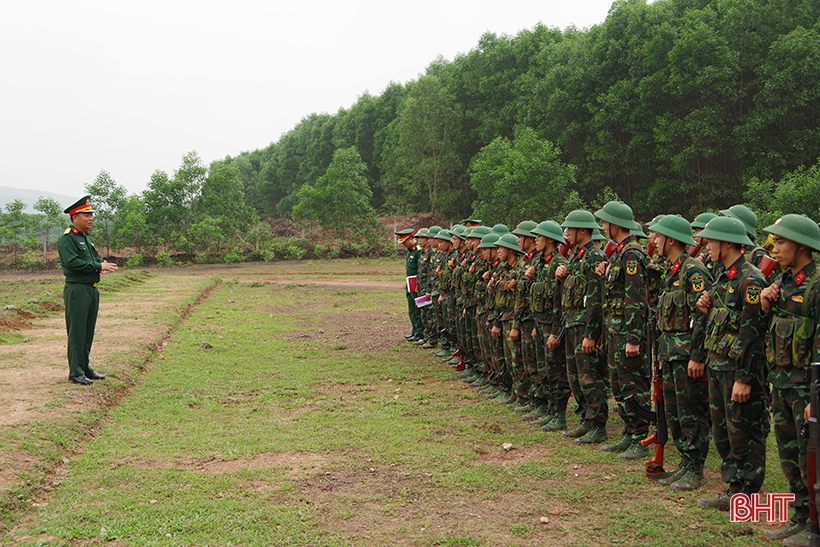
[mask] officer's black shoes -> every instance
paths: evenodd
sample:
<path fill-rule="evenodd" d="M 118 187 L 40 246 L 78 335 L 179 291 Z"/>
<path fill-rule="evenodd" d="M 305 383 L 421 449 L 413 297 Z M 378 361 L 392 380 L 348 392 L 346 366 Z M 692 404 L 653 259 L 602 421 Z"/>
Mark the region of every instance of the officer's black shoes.
<path fill-rule="evenodd" d="M 86 375 L 87 380 L 88 379 L 93 380 L 105 380 L 107 376 L 100 374 L 97 373 L 93 371 Z"/>
<path fill-rule="evenodd" d="M 414 334 L 410 334 L 408 335 L 404 335 L 405 339 L 409 340 L 415 336 Z"/>
<path fill-rule="evenodd" d="M 78 376 L 70 377 L 69 380 L 73 383 L 81 385 L 92 385 L 93 383 L 91 380 L 84 375 L 82 375 Z"/>

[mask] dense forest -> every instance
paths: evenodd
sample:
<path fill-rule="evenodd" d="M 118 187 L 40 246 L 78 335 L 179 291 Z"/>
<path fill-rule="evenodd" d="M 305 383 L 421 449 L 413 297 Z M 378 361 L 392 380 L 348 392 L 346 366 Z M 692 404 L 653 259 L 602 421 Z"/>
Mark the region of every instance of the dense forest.
<path fill-rule="evenodd" d="M 337 241 L 370 244 L 384 237 L 377 216 L 426 213 L 444 223 L 475 215 L 489 223 L 558 218 L 576 206 L 592 207 L 616 196 L 631 204 L 638 217 L 646 220 L 661 212 L 689 215 L 746 201 L 767 221 L 784 212 L 802 212 L 820 222 L 820 3 L 812 0 L 655 0 L 617 0 L 603 23 L 585 30 L 552 28 L 539 24 L 514 36 L 484 34 L 472 50 L 451 60 L 436 58 L 416 81 L 389 84 L 379 96 L 363 94 L 356 103 L 333 114 L 311 114 L 269 146 L 204 165 L 195 152 L 187 153 L 176 173 L 155 172 L 142 195 L 129 195 L 104 171 L 87 187 L 98 211 L 93 236 L 109 249 L 132 249 L 138 256 L 176 252 L 222 260 L 274 257 L 271 218 L 328 230 Z M 0 237 L 6 242 L 26 239 L 20 204 L 10 204 L 0 212 Z M 37 243 L 37 229 L 48 244 L 48 223 L 60 225 L 45 211 L 30 222 L 29 242 Z M 297 258 L 301 252 L 291 240 L 285 246 Z"/>

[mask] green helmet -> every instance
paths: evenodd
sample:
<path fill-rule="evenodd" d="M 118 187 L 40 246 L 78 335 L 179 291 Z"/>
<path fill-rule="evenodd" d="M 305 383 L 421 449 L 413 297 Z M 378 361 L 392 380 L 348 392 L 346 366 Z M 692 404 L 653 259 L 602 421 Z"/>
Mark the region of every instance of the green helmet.
<path fill-rule="evenodd" d="M 451 234 L 458 237 L 463 238 L 463 235 L 465 228 L 463 225 L 459 224 L 455 224 L 449 230 Z"/>
<path fill-rule="evenodd" d="M 650 221 L 646 224 L 648 228 L 650 228 L 655 224 L 661 220 L 665 215 L 664 214 L 661 214 L 657 215 Z"/>
<path fill-rule="evenodd" d="M 515 251 L 519 253 L 523 252 L 518 245 L 517 241 L 517 237 L 512 233 L 508 233 L 501 236 L 496 243 L 496 246 L 504 247 Z"/>
<path fill-rule="evenodd" d="M 639 223 L 638 225 L 636 222 L 637 226 L 637 227 L 633 229 L 630 230 L 630 234 L 637 237 L 642 238 L 647 238 L 648 236 L 644 232 L 642 228 Z"/>
<path fill-rule="evenodd" d="M 728 216 L 724 217 L 717 216 L 708 222 L 703 231 L 699 233 L 699 237 L 718 241 L 735 243 L 742 245 L 753 245 L 747 234 L 745 225 L 739 220 Z"/>
<path fill-rule="evenodd" d="M 496 247 L 496 243 L 500 237 L 500 235 L 496 233 L 491 231 L 491 232 L 483 236 L 477 248 L 481 249 L 488 248 L 492 248 Z"/>
<path fill-rule="evenodd" d="M 478 219 L 464 219 L 461 223 L 468 227 L 473 227 L 478 226 L 482 224 L 482 221 Z"/>
<path fill-rule="evenodd" d="M 421 228 L 415 235 L 415 237 L 420 237 L 429 238 L 432 236 L 431 235 L 428 228 Z"/>
<path fill-rule="evenodd" d="M 606 241 L 606 238 L 599 229 L 594 229 L 592 235 L 592 240 L 595 241 Z"/>
<path fill-rule="evenodd" d="M 451 241 L 452 235 L 453 235 L 450 231 L 445 229 L 441 229 L 437 234 L 435 234 L 434 238 L 446 241 Z"/>
<path fill-rule="evenodd" d="M 493 226 L 492 231 L 498 233 L 496 234 L 502 235 L 506 233 L 509 233 L 509 230 L 507 226 L 503 224 L 500 223 Z"/>
<path fill-rule="evenodd" d="M 568 214 L 565 220 L 561 225 L 562 228 L 583 228 L 593 230 L 602 228 L 595 222 L 595 218 L 591 212 L 584 210 L 574 210 Z"/>
<path fill-rule="evenodd" d="M 698 215 L 694 219 L 691 224 L 692 229 L 703 229 L 709 221 L 717 216 L 713 213 L 709 212 L 705 212 Z"/>
<path fill-rule="evenodd" d="M 680 215 L 666 215 L 656 223 L 650 227 L 650 231 L 652 231 L 678 241 L 686 245 L 697 245 L 692 235 L 692 228 L 689 222 Z"/>
<path fill-rule="evenodd" d="M 485 226 L 475 226 L 470 229 L 470 233 L 465 237 L 472 238 L 481 239 L 492 231 L 490 228 Z"/>
<path fill-rule="evenodd" d="M 601 209 L 596 212 L 595 216 L 599 219 L 631 231 L 637 227 L 641 228 L 634 220 L 632 209 L 625 203 L 618 201 L 610 201 Z"/>
<path fill-rule="evenodd" d="M 431 227 L 429 229 L 432 238 L 439 233 L 439 231 L 443 229 L 437 225 L 435 225 Z"/>
<path fill-rule="evenodd" d="M 804 245 L 816 251 L 820 251 L 820 226 L 805 215 L 791 214 L 787 214 L 777 220 L 773 225 L 767 227 L 762 231 L 792 241 L 800 245 Z"/>
<path fill-rule="evenodd" d="M 541 223 L 531 230 L 531 233 L 535 235 L 540 235 L 554 240 L 560 243 L 565 243 L 563 231 L 556 221 L 548 220 Z"/>
<path fill-rule="evenodd" d="M 744 225 L 748 234 L 752 238 L 756 238 L 757 216 L 753 211 L 744 205 L 740 204 L 738 205 L 733 205 L 728 209 L 720 211 L 722 215 L 740 220 Z"/>
<path fill-rule="evenodd" d="M 524 220 L 510 233 L 527 237 L 535 237 L 532 231 L 537 225 L 534 221 L 528 220 Z"/>

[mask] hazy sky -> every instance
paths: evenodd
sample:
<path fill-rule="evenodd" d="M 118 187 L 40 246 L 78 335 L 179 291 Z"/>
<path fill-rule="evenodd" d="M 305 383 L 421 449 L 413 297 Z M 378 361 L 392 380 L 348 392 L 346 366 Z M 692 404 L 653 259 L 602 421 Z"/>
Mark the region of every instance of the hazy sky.
<path fill-rule="evenodd" d="M 334 112 L 352 105 L 364 91 L 379 95 L 390 81 L 405 82 L 417 78 L 439 54 L 448 60 L 475 47 L 484 31 L 513 35 L 540 22 L 548 26 L 585 28 L 603 21 L 613 0 L 484 1 L 480 0 L 394 2 L 369 0 L 284 2 L 278 1 L 141 0 L 137 1 L 3 0 L 0 11 L 0 186 L 34 189 L 79 196 L 103 168 L 132 193 L 141 193 L 156 168 L 173 174 L 185 152 L 196 150 L 205 163 L 269 145 L 311 112 Z"/>

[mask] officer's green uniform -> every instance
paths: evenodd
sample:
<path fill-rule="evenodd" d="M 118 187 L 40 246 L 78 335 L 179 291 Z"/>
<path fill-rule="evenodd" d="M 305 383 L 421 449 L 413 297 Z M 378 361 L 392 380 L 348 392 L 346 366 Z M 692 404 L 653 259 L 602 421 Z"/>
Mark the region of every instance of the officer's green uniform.
<path fill-rule="evenodd" d="M 97 288 L 103 261 L 89 236 L 72 226 L 66 230 L 58 239 L 57 245 L 62 269 L 65 276 L 65 283 L 63 291 L 67 332 L 67 350 L 69 365 L 69 378 L 84 377 L 91 378 L 97 376 L 89 364 L 89 357 L 93 341 L 99 306 L 99 293 Z M 88 203 L 88 196 L 66 210 L 66 214 L 77 208 L 78 204 Z M 93 212 L 89 206 L 84 212 Z"/>
<path fill-rule="evenodd" d="M 408 287 L 406 287 L 406 296 L 408 307 L 408 313 L 412 327 L 411 337 L 416 338 L 422 338 L 424 334 L 423 326 L 419 309 L 416 305 L 415 299 L 418 295 L 418 287 L 416 292 L 410 292 Z M 406 277 L 418 276 L 419 270 L 419 266 L 422 250 L 415 242 L 411 247 L 407 248 L 406 259 Z M 415 230 L 407 229 L 394 233 L 400 238 L 408 238 L 413 236 Z"/>
<path fill-rule="evenodd" d="M 820 360 L 820 336 L 817 331 L 820 324 L 820 271 L 812 260 L 793 276 L 790 268 L 775 279 L 779 289 L 779 300 L 772 303 L 769 313 L 771 318 L 766 339 L 766 352 L 770 370 L 769 379 L 772 384 L 772 408 L 775 434 L 781 466 L 795 499 L 792 505 L 796 511 L 790 520 L 796 525 L 805 525 L 809 514 L 809 499 L 806 478 L 806 452 L 807 440 L 800 435 L 803 412 L 810 400 L 809 364 Z M 820 228 L 808 217 L 791 214 L 783 217 L 764 231 L 820 252 Z"/>

